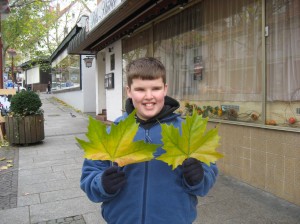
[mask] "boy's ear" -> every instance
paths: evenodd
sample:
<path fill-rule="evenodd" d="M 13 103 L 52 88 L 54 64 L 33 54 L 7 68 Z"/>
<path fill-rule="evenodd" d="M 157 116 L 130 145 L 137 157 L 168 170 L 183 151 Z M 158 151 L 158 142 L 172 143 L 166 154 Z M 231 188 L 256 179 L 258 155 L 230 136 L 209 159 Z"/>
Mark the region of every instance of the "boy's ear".
<path fill-rule="evenodd" d="M 165 88 L 164 91 L 165 89 L 164 94 L 166 97 L 168 89 L 168 84 L 165 84 Z"/>
<path fill-rule="evenodd" d="M 128 97 L 131 98 L 131 91 L 129 90 L 131 90 L 129 86 L 126 86 L 126 92 Z"/>

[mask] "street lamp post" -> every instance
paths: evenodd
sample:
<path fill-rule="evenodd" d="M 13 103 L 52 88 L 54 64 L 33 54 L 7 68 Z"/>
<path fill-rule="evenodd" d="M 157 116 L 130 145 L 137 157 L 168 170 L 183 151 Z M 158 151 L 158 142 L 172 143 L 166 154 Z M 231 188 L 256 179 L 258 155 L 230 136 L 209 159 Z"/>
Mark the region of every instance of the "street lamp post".
<path fill-rule="evenodd" d="M 12 63 L 11 65 L 12 79 L 13 83 L 16 81 L 14 75 L 14 58 L 17 54 L 15 50 L 13 49 L 8 49 L 7 51 L 9 55 L 10 56 L 11 56 Z"/>

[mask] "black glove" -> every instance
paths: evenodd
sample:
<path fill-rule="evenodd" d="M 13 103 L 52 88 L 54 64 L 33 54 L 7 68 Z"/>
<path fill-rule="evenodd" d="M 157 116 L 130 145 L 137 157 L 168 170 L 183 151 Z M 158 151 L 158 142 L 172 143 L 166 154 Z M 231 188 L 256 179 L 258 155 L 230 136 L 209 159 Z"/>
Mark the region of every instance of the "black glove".
<path fill-rule="evenodd" d="M 125 185 L 126 181 L 125 172 L 121 171 L 119 171 L 119 167 L 117 166 L 112 166 L 105 170 L 102 176 L 102 184 L 104 189 L 106 193 L 110 194 L 114 194 L 115 193 Z"/>
<path fill-rule="evenodd" d="M 194 158 L 189 158 L 185 160 L 182 165 L 183 169 L 183 176 L 188 184 L 191 186 L 193 186 L 199 184 L 202 180 L 204 175 L 204 171 L 202 165 L 200 161 Z"/>

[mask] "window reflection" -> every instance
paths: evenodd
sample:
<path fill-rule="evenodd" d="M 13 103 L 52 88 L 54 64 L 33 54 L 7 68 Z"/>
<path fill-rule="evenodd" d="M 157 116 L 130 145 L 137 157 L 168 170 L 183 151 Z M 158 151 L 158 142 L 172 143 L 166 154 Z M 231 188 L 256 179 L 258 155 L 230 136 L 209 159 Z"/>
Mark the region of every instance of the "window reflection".
<path fill-rule="evenodd" d="M 81 80 L 80 71 L 80 56 L 78 55 L 68 55 L 54 67 L 52 69 L 52 91 L 58 90 L 69 89 L 73 88 L 80 87 L 80 78 Z"/>

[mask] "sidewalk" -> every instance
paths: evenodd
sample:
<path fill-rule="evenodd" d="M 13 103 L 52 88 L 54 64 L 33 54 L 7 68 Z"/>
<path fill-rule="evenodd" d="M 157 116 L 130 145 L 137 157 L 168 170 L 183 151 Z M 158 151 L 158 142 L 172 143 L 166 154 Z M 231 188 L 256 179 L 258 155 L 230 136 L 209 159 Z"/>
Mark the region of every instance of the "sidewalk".
<path fill-rule="evenodd" d="M 6 171 L 0 171 L 0 206 L 0 224 L 24 224 L 73 223 L 100 224 L 105 223 L 100 215 L 100 204 L 91 203 L 79 187 L 79 182 L 83 157 L 83 152 L 76 142 L 75 137 L 83 139 L 87 130 L 88 120 L 87 115 L 78 113 L 52 99 L 53 95 L 40 94 L 45 112 L 45 138 L 43 143 L 25 147 L 10 147 L 12 151 L 2 148 L 0 152 L 10 154 L 14 159 L 14 169 Z M 300 207 L 289 203 L 257 189 L 220 174 L 216 185 L 206 198 L 199 198 L 197 224 L 251 224 L 269 223 L 276 224 L 300 224 Z M 9 198 L 9 203 L 4 203 L 2 198 Z M 2 188 L 11 191 L 3 194 Z M 8 178 L 11 178 L 8 185 Z M 71 113 L 77 117 L 71 116 Z"/>

